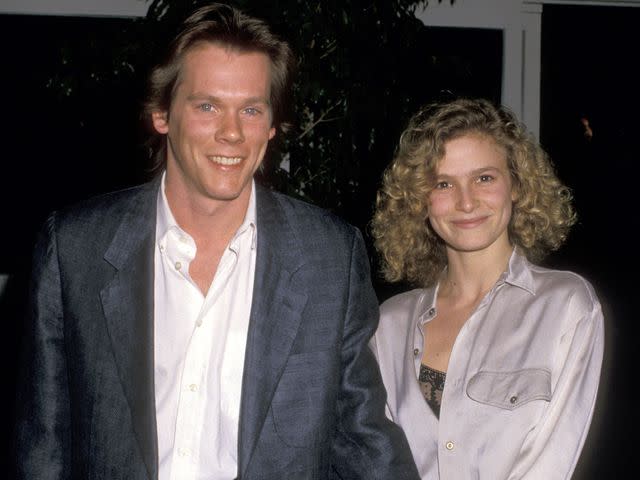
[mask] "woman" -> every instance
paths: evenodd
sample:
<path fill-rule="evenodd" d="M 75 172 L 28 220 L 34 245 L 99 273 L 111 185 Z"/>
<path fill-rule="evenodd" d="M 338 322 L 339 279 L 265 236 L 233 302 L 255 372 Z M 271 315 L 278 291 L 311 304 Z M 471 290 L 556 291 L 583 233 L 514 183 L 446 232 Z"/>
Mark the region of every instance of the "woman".
<path fill-rule="evenodd" d="M 545 153 L 510 112 L 483 100 L 458 100 L 450 103 L 427 106 L 413 117 L 402 136 L 395 160 L 385 173 L 372 226 L 376 248 L 381 255 L 384 276 L 390 281 L 405 280 L 421 288 L 394 296 L 382 304 L 380 325 L 372 342 L 388 393 L 387 415 L 403 427 L 423 479 L 570 479 L 587 434 L 595 402 L 603 353 L 603 319 L 600 304 L 590 283 L 574 273 L 543 268 L 534 264 L 562 244 L 575 220 L 569 190 L 559 182 Z"/>

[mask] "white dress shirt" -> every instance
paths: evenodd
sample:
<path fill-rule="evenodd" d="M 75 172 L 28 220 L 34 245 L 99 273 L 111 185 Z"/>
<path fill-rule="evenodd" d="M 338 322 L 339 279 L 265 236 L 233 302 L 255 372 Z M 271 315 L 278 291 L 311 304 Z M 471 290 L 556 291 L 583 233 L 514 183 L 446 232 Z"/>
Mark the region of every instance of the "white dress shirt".
<path fill-rule="evenodd" d="M 594 408 L 603 354 L 604 336 L 601 306 L 590 283 L 574 273 L 546 269 L 531 264 L 523 257 L 514 251 L 507 269 L 462 327 L 452 349 L 443 394 L 439 421 L 426 402 L 419 387 L 418 378 L 424 343 L 424 325 L 437 315 L 437 287 L 415 290 L 395 296 L 382 304 L 380 325 L 370 344 L 379 361 L 384 382 L 388 392 L 387 414 L 404 429 L 422 479 L 460 480 L 465 479 L 493 480 L 514 479 L 545 480 L 570 479 L 587 434 Z"/>
<path fill-rule="evenodd" d="M 157 202 L 154 296 L 154 315 L 155 393 L 158 434 L 159 480 L 225 480 L 236 478 L 239 414 L 245 350 L 252 299 L 256 254 L 256 210 L 254 185 L 245 219 L 223 254 L 208 292 L 205 297 L 189 275 L 189 265 L 196 255 L 196 243 L 175 221 L 166 199 L 163 178 Z"/>

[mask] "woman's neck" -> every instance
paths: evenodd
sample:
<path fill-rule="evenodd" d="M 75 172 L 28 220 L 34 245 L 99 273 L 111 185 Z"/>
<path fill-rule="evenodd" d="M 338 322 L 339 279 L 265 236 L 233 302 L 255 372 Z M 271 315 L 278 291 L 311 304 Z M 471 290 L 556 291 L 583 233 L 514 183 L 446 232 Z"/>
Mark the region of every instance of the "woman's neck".
<path fill-rule="evenodd" d="M 493 286 L 507 267 L 513 248 L 510 244 L 507 248 L 489 249 L 477 252 L 447 251 L 448 265 L 440 282 L 439 295 L 458 299 L 463 302 L 467 301 L 473 302 L 485 295 Z"/>

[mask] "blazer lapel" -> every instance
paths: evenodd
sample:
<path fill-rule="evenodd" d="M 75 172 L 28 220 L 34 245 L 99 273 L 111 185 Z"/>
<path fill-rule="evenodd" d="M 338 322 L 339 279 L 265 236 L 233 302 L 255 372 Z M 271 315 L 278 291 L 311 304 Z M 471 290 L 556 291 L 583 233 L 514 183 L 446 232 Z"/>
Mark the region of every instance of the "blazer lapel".
<path fill-rule="evenodd" d="M 122 221 L 104 257 L 115 269 L 115 273 L 101 292 L 101 299 L 119 374 L 128 403 L 136 437 L 143 455 L 150 479 L 157 479 L 157 439 L 155 409 L 153 327 L 154 250 L 156 198 L 158 181 L 145 186 L 124 208 Z"/>
<path fill-rule="evenodd" d="M 258 235 L 256 268 L 251 312 L 244 367 L 238 443 L 238 458 L 239 478 L 245 472 L 270 406 L 276 385 L 287 360 L 301 320 L 301 315 L 307 300 L 306 294 L 296 291 L 293 276 L 304 260 L 295 237 L 300 233 L 294 231 L 273 194 L 257 186 L 257 221 Z"/>

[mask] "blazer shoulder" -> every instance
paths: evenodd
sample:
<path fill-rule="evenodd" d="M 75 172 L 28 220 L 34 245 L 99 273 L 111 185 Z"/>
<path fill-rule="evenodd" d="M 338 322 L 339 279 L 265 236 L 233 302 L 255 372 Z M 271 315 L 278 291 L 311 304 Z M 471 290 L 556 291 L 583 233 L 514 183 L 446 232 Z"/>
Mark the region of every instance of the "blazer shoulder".
<path fill-rule="evenodd" d="M 155 208 L 155 196 L 153 192 L 157 192 L 156 181 L 148 183 L 98 195 L 67 206 L 50 214 L 49 222 L 54 224 L 59 234 L 65 233 L 82 236 L 102 233 L 111 226 L 116 227 L 124 216 L 130 214 L 145 214 Z"/>
<path fill-rule="evenodd" d="M 277 205 L 278 210 L 280 210 L 295 231 L 304 232 L 306 238 L 311 238 L 314 233 L 321 235 L 330 234 L 352 238 L 354 234 L 359 233 L 358 229 L 330 211 L 302 200 L 294 198 L 284 194 L 266 189 L 262 186 L 260 189 L 262 200 L 270 201 Z"/>

